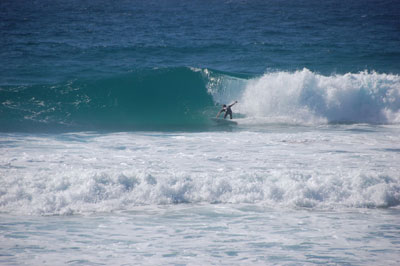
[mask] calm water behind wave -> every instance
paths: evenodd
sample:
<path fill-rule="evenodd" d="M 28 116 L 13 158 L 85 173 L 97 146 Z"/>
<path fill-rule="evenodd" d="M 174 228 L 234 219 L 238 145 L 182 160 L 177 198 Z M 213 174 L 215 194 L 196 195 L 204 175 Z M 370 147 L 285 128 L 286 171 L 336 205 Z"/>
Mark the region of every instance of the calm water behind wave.
<path fill-rule="evenodd" d="M 105 76 L 137 69 L 158 67 L 185 66 L 219 69 L 224 71 L 260 74 L 269 69 L 290 71 L 305 68 L 325 74 L 355 72 L 369 70 L 399 74 L 400 48 L 400 38 L 398 14 L 400 9 L 398 1 L 197 1 L 74 1 L 3 1 L 0 6 L 1 24 L 1 84 L 63 81 L 80 76 Z"/>

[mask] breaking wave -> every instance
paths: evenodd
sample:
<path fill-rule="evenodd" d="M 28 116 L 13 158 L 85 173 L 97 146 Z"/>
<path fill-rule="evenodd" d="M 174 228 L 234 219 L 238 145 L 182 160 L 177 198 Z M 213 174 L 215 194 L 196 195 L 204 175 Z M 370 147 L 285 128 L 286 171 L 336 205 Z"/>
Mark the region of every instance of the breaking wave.
<path fill-rule="evenodd" d="M 400 120 L 400 76 L 392 74 L 381 74 L 374 72 L 349 73 L 341 75 L 337 74 L 328 76 L 323 76 L 306 69 L 293 72 L 284 72 L 280 71 L 267 73 L 259 77 L 246 80 L 232 77 L 212 77 L 210 80 L 212 89 L 216 87 L 219 89 L 211 92 L 217 100 L 229 100 L 239 99 L 238 111 L 246 117 L 244 122 L 251 123 L 279 123 L 302 124 L 341 123 L 399 124 Z"/>
<path fill-rule="evenodd" d="M 238 100 L 239 104 L 235 106 L 236 118 L 241 118 L 242 125 L 277 123 L 301 124 L 344 123 L 400 124 L 400 76 L 393 74 L 381 74 L 374 72 L 347 73 L 324 76 L 306 69 L 293 72 L 278 71 L 266 73 L 258 77 L 226 73 L 214 70 L 181 67 L 175 68 L 140 70 L 125 74 L 92 80 L 80 79 L 64 83 L 42 85 L 4 86 L 0 87 L 0 130 L 4 132 L 10 131 L 87 130 L 110 130 L 114 131 L 144 129 L 190 128 L 206 126 L 210 117 L 214 116 L 219 104 Z"/>

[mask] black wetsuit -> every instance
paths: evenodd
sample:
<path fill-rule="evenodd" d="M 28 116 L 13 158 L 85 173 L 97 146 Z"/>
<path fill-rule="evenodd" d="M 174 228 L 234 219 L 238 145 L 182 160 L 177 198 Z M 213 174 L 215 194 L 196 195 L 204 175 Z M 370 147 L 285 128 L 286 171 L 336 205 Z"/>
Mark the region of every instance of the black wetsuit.
<path fill-rule="evenodd" d="M 232 119 L 232 111 L 230 106 L 226 106 L 228 107 L 225 107 L 220 111 L 225 112 L 224 119 L 226 118 L 229 113 L 230 119 Z"/>

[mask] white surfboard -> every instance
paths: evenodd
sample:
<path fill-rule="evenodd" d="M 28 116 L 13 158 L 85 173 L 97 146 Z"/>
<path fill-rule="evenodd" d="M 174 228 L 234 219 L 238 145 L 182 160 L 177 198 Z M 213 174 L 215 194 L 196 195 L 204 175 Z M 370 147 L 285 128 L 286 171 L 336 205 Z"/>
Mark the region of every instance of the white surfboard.
<path fill-rule="evenodd" d="M 235 121 L 229 120 L 231 119 L 216 118 L 212 118 L 210 119 L 218 125 L 229 125 L 231 126 L 239 124 Z"/>

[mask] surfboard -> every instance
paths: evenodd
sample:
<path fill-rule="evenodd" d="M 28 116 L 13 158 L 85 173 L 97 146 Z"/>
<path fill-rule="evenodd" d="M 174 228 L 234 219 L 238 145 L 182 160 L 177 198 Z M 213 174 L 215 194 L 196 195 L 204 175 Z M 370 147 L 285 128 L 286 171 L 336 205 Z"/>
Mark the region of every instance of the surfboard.
<path fill-rule="evenodd" d="M 235 121 L 233 121 L 229 119 L 215 118 L 211 118 L 212 122 L 213 121 L 218 125 L 222 125 L 229 126 L 227 125 L 231 126 L 239 124 Z"/>

